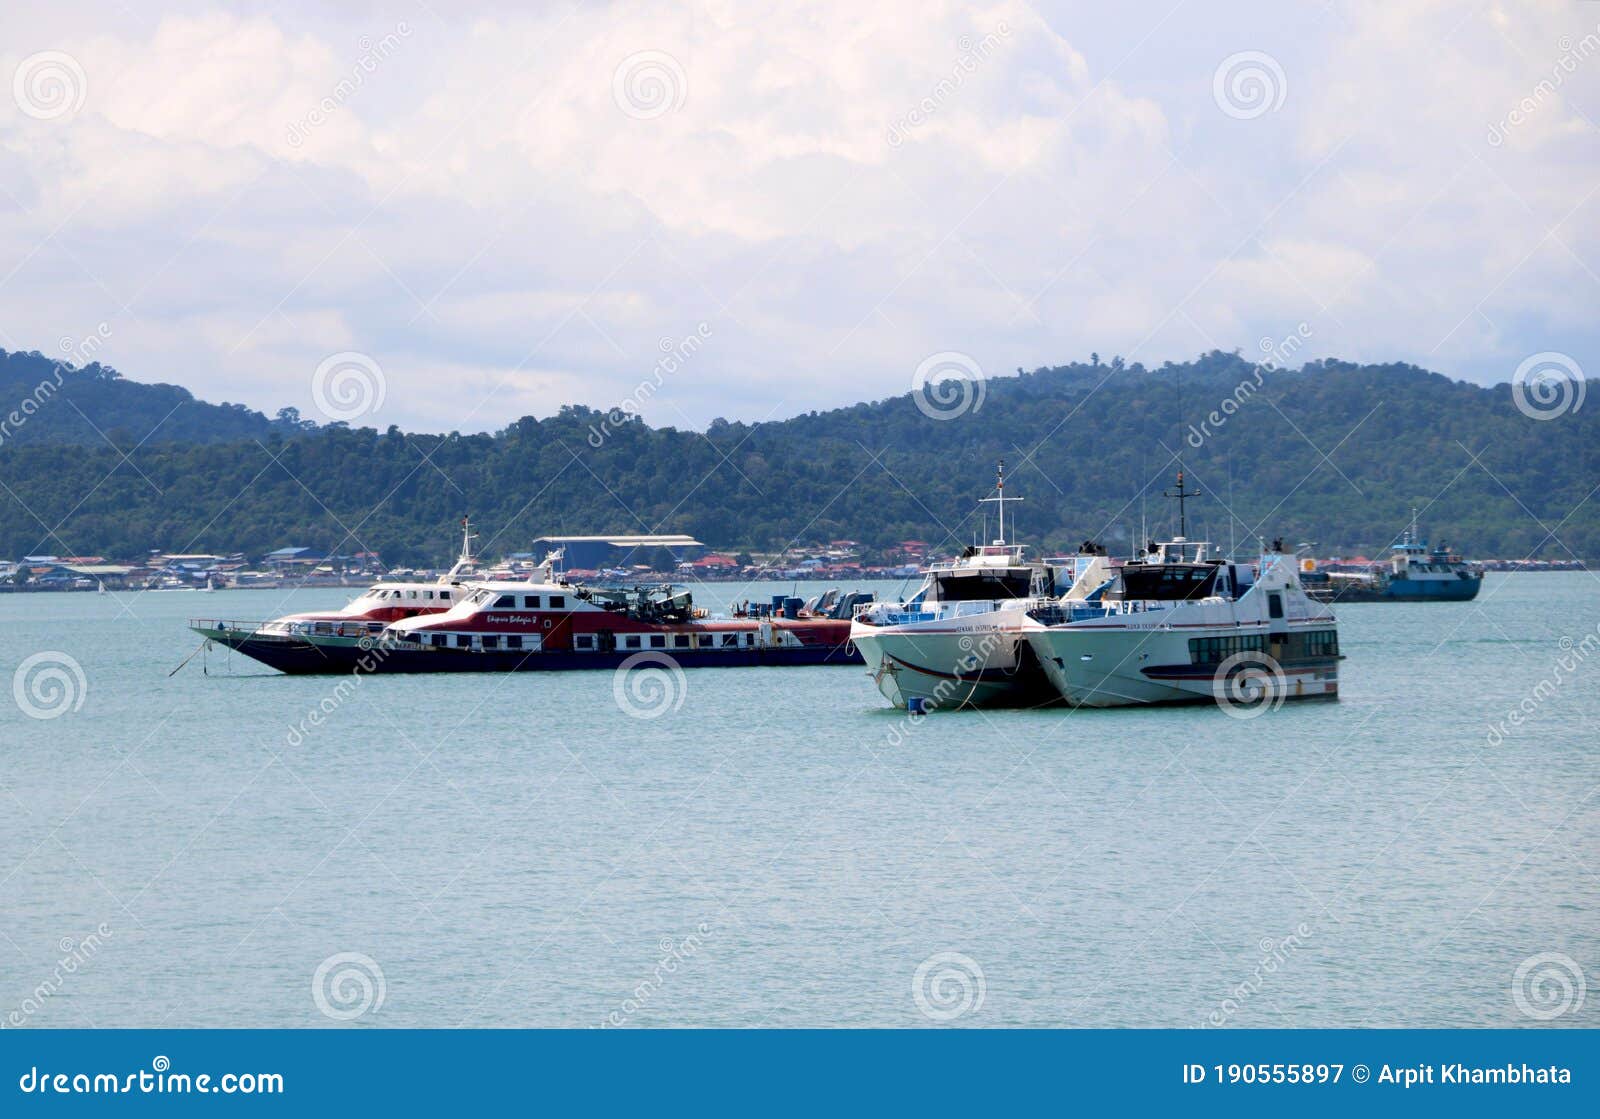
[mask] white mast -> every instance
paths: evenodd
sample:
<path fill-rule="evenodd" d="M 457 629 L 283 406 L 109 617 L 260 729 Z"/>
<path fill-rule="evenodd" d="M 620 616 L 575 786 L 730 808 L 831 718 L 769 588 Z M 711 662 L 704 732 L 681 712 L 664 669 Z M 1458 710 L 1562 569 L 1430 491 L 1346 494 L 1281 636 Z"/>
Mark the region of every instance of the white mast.
<path fill-rule="evenodd" d="M 452 582 L 472 568 L 476 562 L 472 554 L 472 542 L 477 536 L 471 532 L 470 517 L 463 516 L 461 523 L 463 535 L 461 552 L 455 564 L 447 574 L 440 578 L 439 582 Z"/>
<path fill-rule="evenodd" d="M 998 512 L 999 532 L 994 544 L 1001 546 L 1006 546 L 1004 507 L 1006 500 L 1014 502 L 1024 500 L 1019 497 L 1012 497 L 1008 499 L 1004 493 L 1004 461 L 1000 460 L 997 466 L 996 496 L 980 499 L 985 502 L 996 502 L 998 506 Z"/>

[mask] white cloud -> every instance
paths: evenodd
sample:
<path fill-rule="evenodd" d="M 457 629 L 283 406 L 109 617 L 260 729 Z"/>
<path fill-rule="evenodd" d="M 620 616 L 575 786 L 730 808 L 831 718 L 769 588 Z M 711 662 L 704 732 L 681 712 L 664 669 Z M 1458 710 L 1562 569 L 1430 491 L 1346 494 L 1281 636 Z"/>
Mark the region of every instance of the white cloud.
<path fill-rule="evenodd" d="M 1154 365 L 1215 345 L 1246 350 L 1307 320 L 1316 330 L 1303 355 L 1410 361 L 1482 380 L 1503 380 L 1526 352 L 1560 349 L 1600 367 L 1592 309 L 1600 288 L 1595 215 L 1600 54 L 1582 57 L 1496 145 L 1488 134 L 1597 29 L 1583 8 L 1497 4 L 1478 14 L 1447 3 L 1286 11 L 1277 6 L 1085 16 L 1022 5 L 838 4 L 753 16 L 745 6 L 469 7 L 470 23 L 309 6 L 268 15 L 203 4 L 159 20 L 93 3 L 0 17 L 0 77 L 36 51 L 64 50 L 81 64 L 89 90 L 69 119 L 37 120 L 0 98 L 0 247 L 6 260 L 0 345 L 40 349 L 103 320 L 114 324 L 106 358 L 136 378 L 179 381 L 204 396 L 310 409 L 310 373 L 330 351 L 371 352 L 391 380 L 382 421 L 420 428 L 491 427 L 571 401 L 606 406 L 625 397 L 654 363 L 658 342 L 710 321 L 714 339 L 647 406 L 658 424 L 789 413 L 905 391 L 918 361 L 940 349 L 971 352 L 991 373 L 1115 352 Z M 1241 50 L 1271 54 L 1288 83 L 1281 107 L 1251 120 L 1227 116 L 1211 99 L 1216 65 Z M 669 111 L 623 112 L 614 81 L 619 64 L 641 52 L 664 52 Z"/>

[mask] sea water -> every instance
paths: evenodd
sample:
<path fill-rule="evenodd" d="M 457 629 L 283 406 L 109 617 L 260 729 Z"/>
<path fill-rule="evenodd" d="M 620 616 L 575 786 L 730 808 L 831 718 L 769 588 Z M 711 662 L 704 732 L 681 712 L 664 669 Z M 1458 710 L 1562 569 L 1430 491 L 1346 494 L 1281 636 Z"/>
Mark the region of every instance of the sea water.
<path fill-rule="evenodd" d="M 1214 707 L 944 712 L 917 720 L 887 707 L 862 666 L 668 672 L 631 692 L 610 671 L 338 679 L 282 676 L 237 655 L 196 651 L 188 616 L 256 618 L 339 605 L 353 590 L 3 595 L 0 606 L 0 1026 L 1095 1026 L 1600 1025 L 1600 994 L 1578 984 L 1600 985 L 1600 647 L 1600 576 L 1491 574 L 1475 603 L 1340 606 L 1341 699 L 1288 705 L 1245 720 Z M 728 584 L 697 589 L 701 605 L 797 589 Z"/>

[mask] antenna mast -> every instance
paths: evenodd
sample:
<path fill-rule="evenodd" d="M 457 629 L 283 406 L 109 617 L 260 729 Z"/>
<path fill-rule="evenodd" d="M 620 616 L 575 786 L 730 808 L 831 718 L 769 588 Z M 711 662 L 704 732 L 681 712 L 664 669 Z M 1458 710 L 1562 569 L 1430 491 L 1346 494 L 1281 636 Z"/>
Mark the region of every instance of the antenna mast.
<path fill-rule="evenodd" d="M 1180 538 L 1187 540 L 1186 515 L 1186 501 L 1190 498 L 1200 496 L 1201 491 L 1196 487 L 1190 487 L 1186 488 L 1184 472 L 1180 466 L 1176 476 L 1176 488 L 1169 490 L 1163 491 L 1163 496 L 1177 498 L 1180 510 Z"/>
<path fill-rule="evenodd" d="M 985 502 L 996 502 L 998 506 L 998 519 L 999 529 L 998 538 L 993 543 L 1002 546 L 1006 545 L 1004 506 L 1007 500 L 1014 502 L 1024 500 L 1019 497 L 1007 498 L 1004 492 L 1004 462 L 1002 458 L 997 465 L 996 496 L 980 499 Z"/>

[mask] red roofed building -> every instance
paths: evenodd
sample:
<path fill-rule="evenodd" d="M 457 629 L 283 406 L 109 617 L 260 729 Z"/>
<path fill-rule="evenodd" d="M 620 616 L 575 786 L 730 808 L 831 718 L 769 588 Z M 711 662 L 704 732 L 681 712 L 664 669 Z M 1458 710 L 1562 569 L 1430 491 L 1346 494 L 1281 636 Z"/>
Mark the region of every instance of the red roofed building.
<path fill-rule="evenodd" d="M 740 567 L 736 559 L 730 555 L 712 553 L 692 562 L 692 566 L 697 569 L 730 568 L 730 569 Z"/>

